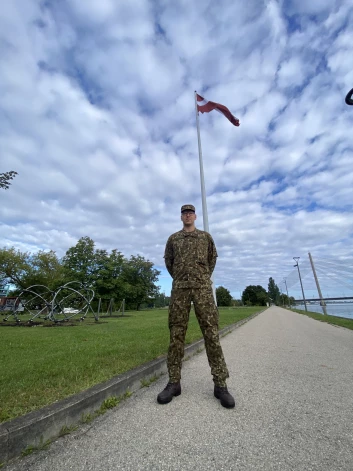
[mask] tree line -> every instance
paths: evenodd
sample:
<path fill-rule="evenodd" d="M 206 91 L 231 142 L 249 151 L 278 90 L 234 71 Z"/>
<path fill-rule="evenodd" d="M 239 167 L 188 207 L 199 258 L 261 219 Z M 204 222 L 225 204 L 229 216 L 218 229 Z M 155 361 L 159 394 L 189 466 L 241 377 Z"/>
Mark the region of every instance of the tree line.
<path fill-rule="evenodd" d="M 159 304 L 168 304 L 168 298 L 159 294 L 159 288 L 156 283 L 161 272 L 154 268 L 153 263 L 139 255 L 133 255 L 128 259 L 118 250 L 114 249 L 110 252 L 95 247 L 95 243 L 90 237 L 81 237 L 75 246 L 69 248 L 63 258 L 59 259 L 54 251 L 45 252 L 41 251 L 34 254 L 17 250 L 13 247 L 0 249 L 0 285 L 11 284 L 14 288 L 13 295 L 19 294 L 22 290 L 34 285 L 44 285 L 53 291 L 69 281 L 78 281 L 95 291 L 95 299 L 101 298 L 107 305 L 112 297 L 118 303 L 125 299 L 126 309 L 139 309 L 142 304 L 153 304 L 157 298 Z"/>
<path fill-rule="evenodd" d="M 239 300 L 232 299 L 231 292 L 222 286 L 216 288 L 217 306 L 247 305 L 251 306 L 254 305 L 266 306 L 267 304 L 284 305 L 289 305 L 294 304 L 295 299 L 293 297 L 289 297 L 285 294 L 281 293 L 274 279 L 270 276 L 267 290 L 260 285 L 250 285 L 246 287 L 242 293 L 241 299 Z"/>
<path fill-rule="evenodd" d="M 112 298 L 118 303 L 125 299 L 126 309 L 138 309 L 143 305 L 151 307 L 167 307 L 171 298 L 160 292 L 160 288 L 156 285 L 160 271 L 154 268 L 153 264 L 140 255 L 132 255 L 128 260 L 118 249 L 113 249 L 110 253 L 106 250 L 97 249 L 93 240 L 87 236 L 79 239 L 76 245 L 68 249 L 63 258 L 59 259 L 54 251 L 40 251 L 36 253 L 22 252 L 13 247 L 0 249 L 0 287 L 10 283 L 14 288 L 12 295 L 18 295 L 22 290 L 34 285 L 44 285 L 54 291 L 64 284 L 73 281 L 78 281 L 95 291 L 95 300 L 102 299 L 103 307 L 107 306 Z M 260 285 L 250 285 L 245 288 L 240 300 L 233 299 L 229 290 L 222 286 L 216 288 L 217 306 L 256 305 L 264 305 L 268 304 L 285 305 L 293 304 L 295 298 L 288 298 L 286 294 L 281 293 L 273 278 L 270 276 L 267 291 Z"/>

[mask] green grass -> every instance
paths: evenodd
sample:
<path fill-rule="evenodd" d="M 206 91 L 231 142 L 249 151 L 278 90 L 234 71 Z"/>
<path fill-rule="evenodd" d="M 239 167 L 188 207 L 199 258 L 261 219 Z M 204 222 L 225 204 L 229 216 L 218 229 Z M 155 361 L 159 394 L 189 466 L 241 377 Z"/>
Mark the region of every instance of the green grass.
<path fill-rule="evenodd" d="M 327 315 L 317 313 L 308 311 L 295 309 L 290 309 L 294 312 L 305 315 L 319 321 L 324 322 L 331 324 L 336 325 L 347 328 L 353 330 L 353 319 L 349 319 Z"/>
<path fill-rule="evenodd" d="M 140 382 L 141 382 L 141 387 L 149 387 L 153 382 L 157 381 L 158 377 L 159 376 L 155 375 L 151 377 L 146 379 L 147 378 L 143 378 Z"/>
<path fill-rule="evenodd" d="M 64 425 L 61 429 L 59 433 L 59 437 L 61 437 L 70 434 L 78 429 L 78 425 L 75 424 L 75 425 L 68 426 Z"/>
<path fill-rule="evenodd" d="M 21 454 L 23 458 L 24 457 L 30 455 L 38 451 L 44 450 L 48 449 L 51 443 L 50 439 L 44 442 L 41 438 L 40 444 L 38 446 L 34 446 L 30 445 L 25 448 L 22 452 Z"/>
<path fill-rule="evenodd" d="M 41 325 L 31 327 L 13 326 L 0 326 L 0 422 L 6 421 L 42 407 L 81 391 L 156 358 L 166 354 L 169 342 L 169 334 L 167 322 L 167 309 L 129 312 L 123 317 L 102 318 L 98 323 L 92 318 L 88 318 L 83 322 L 71 326 L 67 325 L 48 327 Z M 250 307 L 246 308 L 220 308 L 220 329 L 260 311 L 264 307 Z M 190 344 L 202 337 L 195 315 L 192 310 L 185 344 Z"/>

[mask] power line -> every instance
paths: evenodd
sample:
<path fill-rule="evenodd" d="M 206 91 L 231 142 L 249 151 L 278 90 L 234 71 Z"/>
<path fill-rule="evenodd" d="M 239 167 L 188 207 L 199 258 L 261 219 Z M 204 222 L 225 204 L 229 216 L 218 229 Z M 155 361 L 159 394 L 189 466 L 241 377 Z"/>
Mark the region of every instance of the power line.
<path fill-rule="evenodd" d="M 325 291 L 334 289 L 335 292 L 338 288 L 353 290 L 353 263 L 351 259 L 341 260 L 332 260 L 315 257 L 315 266 L 319 276 L 321 286 Z M 317 289 L 309 261 L 304 260 L 300 265 L 300 270 L 302 278 L 304 281 L 306 291 L 316 291 Z M 298 288 L 300 282 L 297 271 L 294 269 L 288 274 L 283 276 L 286 281 L 288 289 Z"/>

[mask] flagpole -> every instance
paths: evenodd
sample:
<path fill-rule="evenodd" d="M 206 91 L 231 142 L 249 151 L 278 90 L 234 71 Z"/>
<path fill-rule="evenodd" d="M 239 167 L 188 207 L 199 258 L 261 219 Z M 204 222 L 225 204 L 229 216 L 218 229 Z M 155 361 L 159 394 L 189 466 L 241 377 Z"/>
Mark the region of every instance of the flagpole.
<path fill-rule="evenodd" d="M 194 92 L 196 120 L 197 128 L 198 143 L 199 157 L 200 174 L 201 186 L 202 207 L 203 217 L 203 227 L 206 232 L 209 232 L 208 215 L 207 211 L 207 207 L 205 187 L 204 175 L 202 155 L 202 151 L 200 134 L 199 121 L 199 117 L 197 107 L 197 91 Z"/>
<path fill-rule="evenodd" d="M 208 216 L 207 207 L 205 185 L 203 165 L 202 152 L 200 133 L 199 120 L 199 116 L 197 108 L 197 93 L 195 90 L 194 94 L 195 102 L 195 107 L 197 130 L 198 141 L 199 159 L 200 171 L 201 191 L 202 201 L 203 221 L 203 225 L 204 231 L 209 232 Z M 217 307 L 217 301 L 214 280 L 213 274 L 211 276 L 212 288 L 214 299 Z"/>

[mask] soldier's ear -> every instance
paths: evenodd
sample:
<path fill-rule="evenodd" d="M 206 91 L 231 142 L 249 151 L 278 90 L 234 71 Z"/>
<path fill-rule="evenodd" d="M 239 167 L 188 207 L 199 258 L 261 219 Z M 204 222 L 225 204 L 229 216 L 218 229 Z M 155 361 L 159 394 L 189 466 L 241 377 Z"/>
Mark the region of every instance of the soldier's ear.
<path fill-rule="evenodd" d="M 195 221 L 197 218 L 197 216 L 195 212 Z"/>

